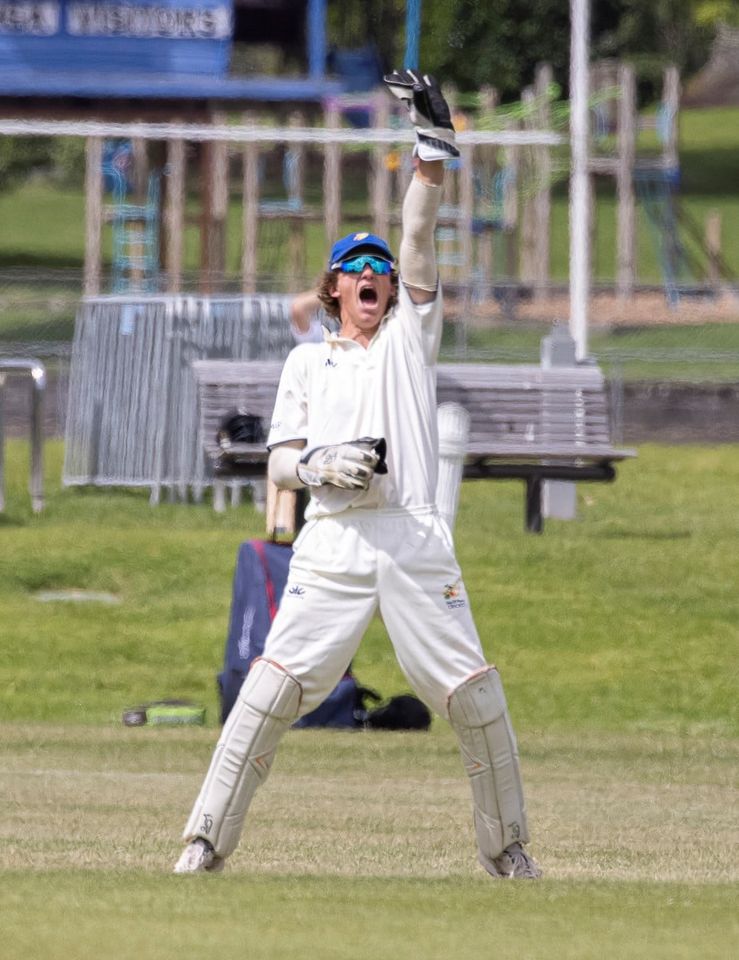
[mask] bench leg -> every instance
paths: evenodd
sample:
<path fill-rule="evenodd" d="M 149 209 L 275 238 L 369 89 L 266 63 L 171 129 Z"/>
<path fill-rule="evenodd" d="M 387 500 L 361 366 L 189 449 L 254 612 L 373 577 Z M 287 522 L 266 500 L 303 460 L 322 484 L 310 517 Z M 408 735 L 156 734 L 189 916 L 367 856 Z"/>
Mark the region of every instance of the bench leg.
<path fill-rule="evenodd" d="M 220 513 L 225 512 L 226 506 L 226 494 L 225 483 L 221 480 L 215 479 L 213 483 L 213 508 L 215 512 Z"/>
<path fill-rule="evenodd" d="M 526 532 L 541 533 L 543 529 L 542 502 L 542 480 L 538 477 L 531 476 L 526 478 L 525 500 L 526 500 L 525 510 L 526 514 Z"/>

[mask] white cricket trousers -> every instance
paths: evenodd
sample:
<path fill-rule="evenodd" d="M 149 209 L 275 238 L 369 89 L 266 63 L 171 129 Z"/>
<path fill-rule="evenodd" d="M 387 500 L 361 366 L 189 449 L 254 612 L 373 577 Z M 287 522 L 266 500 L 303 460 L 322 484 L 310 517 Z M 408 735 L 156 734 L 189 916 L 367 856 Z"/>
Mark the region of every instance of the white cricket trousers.
<path fill-rule="evenodd" d="M 339 515 L 309 520 L 295 542 L 288 578 L 277 614 L 267 638 L 263 656 L 284 667 L 303 687 L 300 715 L 310 712 L 324 700 L 345 672 L 374 613 L 379 610 L 403 672 L 415 692 L 437 713 L 447 719 L 447 698 L 455 688 L 486 664 L 447 526 L 432 506 L 413 510 L 349 510 Z"/>

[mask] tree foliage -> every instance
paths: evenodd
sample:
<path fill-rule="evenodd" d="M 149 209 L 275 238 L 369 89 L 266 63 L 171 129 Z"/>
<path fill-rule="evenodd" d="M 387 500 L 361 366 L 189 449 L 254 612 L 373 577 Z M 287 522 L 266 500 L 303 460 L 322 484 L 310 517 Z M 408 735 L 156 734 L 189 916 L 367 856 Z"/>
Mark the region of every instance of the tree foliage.
<path fill-rule="evenodd" d="M 569 0 L 422 0 L 422 27 L 420 39 L 420 66 L 468 92 L 489 84 L 498 88 L 505 100 L 519 98 L 521 89 L 532 81 L 537 62 L 551 62 L 557 80 L 567 89 L 570 40 Z M 648 83 L 657 79 L 667 63 L 676 63 L 684 77 L 699 68 L 706 61 L 718 21 L 731 22 L 738 15 L 736 0 L 591 0 L 591 42 L 593 58 L 618 57 L 635 62 Z M 371 44 L 379 51 L 385 69 L 400 66 L 405 49 L 406 3 L 402 0 L 335 0 L 329 6 L 329 35 L 335 46 L 356 47 Z"/>
<path fill-rule="evenodd" d="M 638 0 L 601 0 L 593 6 L 593 56 L 616 57 L 635 61 L 645 79 L 653 79 L 667 63 L 675 64 L 683 77 L 691 74 L 706 62 L 719 18 L 711 14 L 704 0 L 652 0 L 648 3 Z M 718 13 L 723 8 L 719 5 L 713 13 Z"/>
<path fill-rule="evenodd" d="M 49 167 L 52 148 L 52 139 L 44 137 L 16 137 L 0 136 L 0 183 L 5 190 L 37 171 L 46 171 Z"/>
<path fill-rule="evenodd" d="M 421 44 L 421 61 L 437 73 L 464 90 L 475 90 L 486 84 L 497 87 L 504 98 L 518 97 L 522 88 L 532 81 L 536 64 L 543 61 L 551 63 L 560 79 L 565 79 L 569 57 L 569 17 L 567 0 L 443 0 L 424 0 L 424 31 Z"/>

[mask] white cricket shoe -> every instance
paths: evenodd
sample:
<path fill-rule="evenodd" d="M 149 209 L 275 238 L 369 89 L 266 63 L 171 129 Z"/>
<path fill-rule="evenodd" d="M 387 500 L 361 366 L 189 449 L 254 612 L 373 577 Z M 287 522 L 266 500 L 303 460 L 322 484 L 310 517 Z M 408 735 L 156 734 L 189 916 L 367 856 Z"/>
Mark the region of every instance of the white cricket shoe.
<path fill-rule="evenodd" d="M 176 874 L 206 872 L 217 873 L 224 869 L 225 859 L 217 856 L 211 844 L 203 838 L 197 838 L 186 846 L 175 866 L 173 872 Z"/>
<path fill-rule="evenodd" d="M 542 871 L 533 859 L 525 851 L 520 843 L 513 843 L 506 850 L 491 862 L 481 860 L 482 865 L 494 877 L 512 879 L 539 879 L 542 875 Z"/>

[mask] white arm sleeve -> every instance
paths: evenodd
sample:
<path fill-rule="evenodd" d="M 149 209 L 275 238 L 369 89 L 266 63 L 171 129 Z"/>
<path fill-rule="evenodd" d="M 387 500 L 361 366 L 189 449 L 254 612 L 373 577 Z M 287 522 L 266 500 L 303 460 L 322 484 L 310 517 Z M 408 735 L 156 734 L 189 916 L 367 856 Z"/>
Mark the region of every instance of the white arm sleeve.
<path fill-rule="evenodd" d="M 270 480 L 280 489 L 296 490 L 301 489 L 304 485 L 297 475 L 297 465 L 304 451 L 289 444 L 280 444 L 271 450 L 268 460 L 268 475 Z"/>
<path fill-rule="evenodd" d="M 402 213 L 403 230 L 399 254 L 400 279 L 408 286 L 428 291 L 435 291 L 437 286 L 437 268 L 434 243 L 434 234 L 437 216 L 442 194 L 442 187 L 424 183 L 419 178 L 414 176 L 405 195 Z"/>

